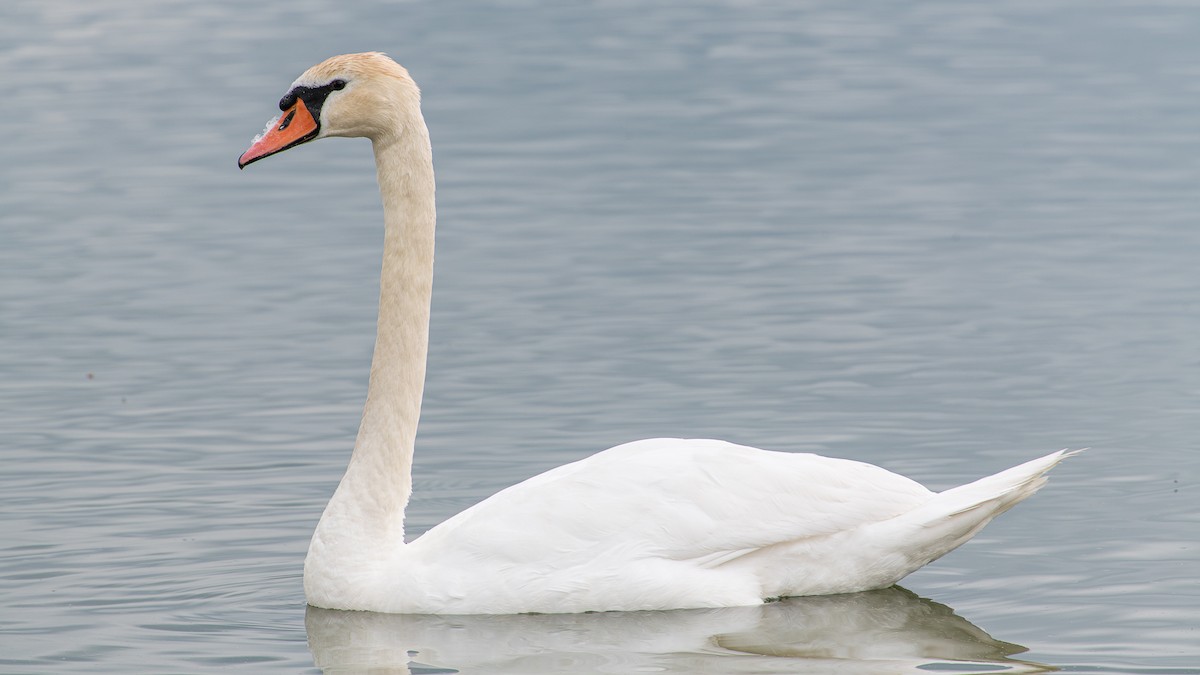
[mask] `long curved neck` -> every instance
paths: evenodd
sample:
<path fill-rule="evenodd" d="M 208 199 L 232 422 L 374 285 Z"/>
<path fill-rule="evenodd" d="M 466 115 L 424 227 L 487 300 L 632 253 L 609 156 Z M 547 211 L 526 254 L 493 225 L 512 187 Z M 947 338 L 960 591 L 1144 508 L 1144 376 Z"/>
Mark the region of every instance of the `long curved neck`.
<path fill-rule="evenodd" d="M 435 220 L 434 179 L 429 139 L 425 125 L 418 112 L 415 119 L 392 134 L 373 141 L 379 183 L 385 214 L 385 235 L 377 332 L 366 403 L 349 466 L 321 521 L 314 539 L 334 548 L 402 544 L 404 510 L 412 491 L 411 468 L 425 377 L 433 268 Z"/>

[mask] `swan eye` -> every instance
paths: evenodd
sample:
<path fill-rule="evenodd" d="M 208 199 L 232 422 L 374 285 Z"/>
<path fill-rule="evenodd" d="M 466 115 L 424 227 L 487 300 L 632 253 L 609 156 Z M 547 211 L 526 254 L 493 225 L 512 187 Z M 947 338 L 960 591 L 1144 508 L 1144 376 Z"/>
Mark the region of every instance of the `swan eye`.
<path fill-rule="evenodd" d="M 340 79 L 336 79 L 331 82 L 329 86 L 334 90 L 340 90 L 344 89 L 347 84 L 345 80 Z"/>
<path fill-rule="evenodd" d="M 295 110 L 293 109 L 281 122 L 278 127 L 278 131 L 283 131 L 289 126 L 293 119 L 295 115 Z"/>

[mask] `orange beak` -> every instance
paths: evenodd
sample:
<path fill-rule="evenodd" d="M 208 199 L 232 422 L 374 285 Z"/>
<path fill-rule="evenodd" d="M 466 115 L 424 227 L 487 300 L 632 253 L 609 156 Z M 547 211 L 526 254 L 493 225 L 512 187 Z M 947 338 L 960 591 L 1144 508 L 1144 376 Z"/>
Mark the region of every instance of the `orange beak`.
<path fill-rule="evenodd" d="M 242 168 L 255 161 L 280 152 L 315 138 L 319 130 L 319 124 L 310 112 L 302 99 L 297 99 L 296 104 L 286 111 L 267 128 L 262 135 L 256 138 L 249 149 L 239 157 L 238 166 Z"/>

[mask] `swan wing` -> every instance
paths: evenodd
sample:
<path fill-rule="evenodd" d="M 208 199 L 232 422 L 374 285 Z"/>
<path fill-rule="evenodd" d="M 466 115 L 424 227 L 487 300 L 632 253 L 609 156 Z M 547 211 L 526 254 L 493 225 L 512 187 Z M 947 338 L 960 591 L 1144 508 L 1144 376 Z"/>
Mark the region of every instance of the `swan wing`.
<path fill-rule="evenodd" d="M 835 534 L 892 518 L 924 504 L 934 494 L 913 480 L 866 463 L 802 453 L 772 452 L 715 440 L 651 439 L 625 444 L 554 469 L 506 489 L 437 526 L 413 542 L 414 546 L 436 548 L 440 556 L 453 555 L 516 566 L 554 560 L 562 565 L 590 564 L 602 559 L 691 561 L 702 567 L 716 567 L 753 551 L 782 543 Z"/>

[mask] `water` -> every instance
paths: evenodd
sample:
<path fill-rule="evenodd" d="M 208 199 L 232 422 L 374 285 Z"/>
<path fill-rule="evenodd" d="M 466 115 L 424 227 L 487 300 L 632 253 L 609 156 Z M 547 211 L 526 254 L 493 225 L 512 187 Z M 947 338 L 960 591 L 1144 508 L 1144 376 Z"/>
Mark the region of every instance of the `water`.
<path fill-rule="evenodd" d="M 1080 672 L 1200 673 L 1199 345 L 1200 19 L 1188 3 L 1057 2 L 961 3 L 569 3 L 182 2 L 9 0 L 0 10 L 0 73 L 5 86 L 0 202 L 0 672 L 358 672 L 370 668 L 418 672 L 741 672 L 1065 669 Z M 297 73 L 334 52 L 388 50 L 422 83 L 439 173 L 439 244 L 429 376 L 409 522 L 416 533 L 516 480 L 629 439 L 659 435 L 714 436 L 754 445 L 866 459 L 943 489 L 1062 446 L 1093 449 L 1056 470 L 1052 484 L 961 549 L 904 581 L 907 590 L 712 612 L 461 619 L 305 612 L 299 574 L 308 536 L 345 463 L 361 407 L 372 336 L 382 218 L 365 141 L 323 141 L 237 172 L 234 163 Z"/>

